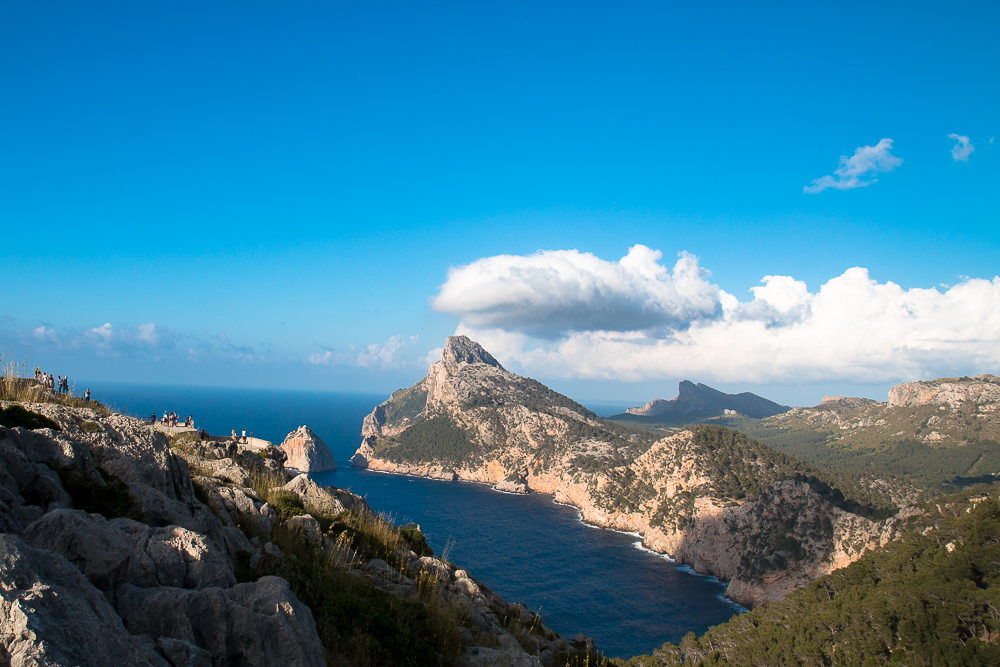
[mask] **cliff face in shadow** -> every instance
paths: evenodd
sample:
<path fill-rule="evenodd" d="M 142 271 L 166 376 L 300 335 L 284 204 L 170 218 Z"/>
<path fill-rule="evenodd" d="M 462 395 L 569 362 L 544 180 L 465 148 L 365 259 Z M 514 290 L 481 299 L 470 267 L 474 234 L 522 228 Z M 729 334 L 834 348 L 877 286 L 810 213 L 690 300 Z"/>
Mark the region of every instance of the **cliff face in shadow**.
<path fill-rule="evenodd" d="M 432 365 L 426 378 L 410 388 L 399 390 L 363 420 L 363 440 L 351 464 L 401 474 L 484 482 L 506 491 L 550 493 L 557 501 L 580 507 L 584 520 L 598 526 L 641 533 L 645 546 L 730 582 L 728 596 L 748 606 L 780 598 L 795 587 L 858 558 L 865 551 L 894 537 L 897 509 L 885 494 L 832 478 L 739 433 L 715 426 L 702 426 L 663 437 L 598 418 L 586 408 L 531 379 L 508 372 L 479 345 L 465 337 L 449 337 L 440 362 Z"/>

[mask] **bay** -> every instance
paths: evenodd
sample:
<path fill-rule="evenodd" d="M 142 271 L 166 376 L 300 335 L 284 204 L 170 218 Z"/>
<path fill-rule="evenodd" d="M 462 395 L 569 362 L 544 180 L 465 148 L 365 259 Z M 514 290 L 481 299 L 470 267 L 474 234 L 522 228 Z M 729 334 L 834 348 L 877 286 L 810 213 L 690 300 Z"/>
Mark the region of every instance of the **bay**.
<path fill-rule="evenodd" d="M 503 494 L 481 484 L 420 479 L 349 468 L 349 460 L 359 444 L 362 418 L 386 396 L 355 394 L 274 390 L 109 384 L 91 385 L 95 398 L 127 413 L 143 417 L 166 410 L 194 416 L 196 425 L 218 435 L 243 428 L 278 445 L 287 433 L 306 423 L 329 445 L 340 467 L 337 471 L 312 475 L 318 483 L 346 488 L 365 497 L 371 507 L 392 517 L 397 523 L 418 522 L 433 549 L 464 568 L 510 602 L 520 602 L 540 613 L 548 626 L 568 639 L 581 632 L 594 638 L 599 649 L 608 657 L 625 657 L 650 652 L 666 641 L 678 642 L 689 630 L 701 635 L 709 626 L 724 622 L 744 609 L 724 599 L 725 585 L 639 547 L 639 537 L 584 525 L 576 508 L 555 504 L 550 496 Z M 588 405 L 599 414 L 621 411 L 619 406 Z"/>

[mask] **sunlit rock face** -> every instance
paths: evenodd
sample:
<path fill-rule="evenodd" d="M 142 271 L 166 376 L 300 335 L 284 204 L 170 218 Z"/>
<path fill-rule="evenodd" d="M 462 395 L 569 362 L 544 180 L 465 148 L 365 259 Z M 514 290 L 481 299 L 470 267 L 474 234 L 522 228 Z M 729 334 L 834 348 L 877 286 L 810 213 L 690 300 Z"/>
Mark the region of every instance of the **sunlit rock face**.
<path fill-rule="evenodd" d="M 286 466 L 305 473 L 331 471 L 337 468 L 334 456 L 322 439 L 307 426 L 302 426 L 288 434 L 282 443 L 281 448 L 287 456 Z"/>

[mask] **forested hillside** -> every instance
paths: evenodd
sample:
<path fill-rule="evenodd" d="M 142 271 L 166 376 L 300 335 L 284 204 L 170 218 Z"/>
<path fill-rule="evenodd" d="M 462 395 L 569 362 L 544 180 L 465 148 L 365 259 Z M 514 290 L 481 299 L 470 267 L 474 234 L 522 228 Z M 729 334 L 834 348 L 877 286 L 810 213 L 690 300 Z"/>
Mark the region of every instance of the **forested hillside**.
<path fill-rule="evenodd" d="M 1000 483 L 928 503 L 924 514 L 911 518 L 909 529 L 901 538 L 847 566 L 816 580 L 784 598 L 713 628 L 699 638 L 690 633 L 677 646 L 668 643 L 651 655 L 612 663 L 637 667 L 669 665 L 934 665 L 1000 665 L 1000 503 L 997 499 Z"/>

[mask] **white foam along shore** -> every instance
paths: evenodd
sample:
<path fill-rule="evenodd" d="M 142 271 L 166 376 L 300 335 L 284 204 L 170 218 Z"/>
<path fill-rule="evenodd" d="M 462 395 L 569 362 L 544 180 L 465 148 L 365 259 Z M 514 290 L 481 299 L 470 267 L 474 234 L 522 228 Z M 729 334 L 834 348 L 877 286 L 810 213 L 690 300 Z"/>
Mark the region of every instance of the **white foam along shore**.
<path fill-rule="evenodd" d="M 576 521 L 591 529 L 608 531 L 640 538 L 632 544 L 635 549 L 647 552 L 670 563 L 675 564 L 678 569 L 692 575 L 722 584 L 716 576 L 699 573 L 687 565 L 676 565 L 677 561 L 667 554 L 656 551 L 645 546 L 642 541 L 643 537 L 641 533 L 634 531 L 622 531 L 591 523 L 584 520 L 582 510 L 574 504 L 556 501 L 554 494 L 541 494 L 550 496 L 553 504 L 571 508 L 577 513 Z M 435 481 L 465 483 L 488 487 L 492 491 L 506 495 L 519 496 L 526 496 L 530 494 L 540 494 L 538 491 L 530 491 L 529 494 L 509 492 L 497 489 L 493 484 L 461 479 L 449 480 L 420 475 L 367 468 L 362 468 L 372 472 L 418 479 L 427 479 Z M 720 597 L 742 613 L 748 610 L 741 605 L 727 598 L 723 593 Z"/>
<path fill-rule="evenodd" d="M 687 565 L 677 565 L 675 560 L 668 555 L 648 548 L 642 542 L 642 534 L 635 531 L 622 531 L 587 522 L 583 518 L 582 510 L 575 505 L 556 501 L 554 494 L 541 494 L 550 496 L 552 504 L 572 508 L 577 514 L 576 520 L 583 525 L 591 529 L 608 531 L 639 538 L 639 540 L 633 543 L 633 547 L 641 551 L 647 552 L 656 557 L 676 565 L 680 571 L 721 584 L 723 583 L 715 576 L 699 573 Z M 425 476 L 381 470 L 364 468 L 372 472 L 417 479 L 426 479 L 436 481 L 462 483 L 484 486 L 495 492 L 507 495 L 524 497 L 529 494 L 509 492 L 497 489 L 490 483 L 459 479 L 449 480 Z M 745 608 L 721 594 L 721 598 L 742 612 L 748 611 Z M 531 494 L 540 494 L 540 492 L 531 490 Z"/>

